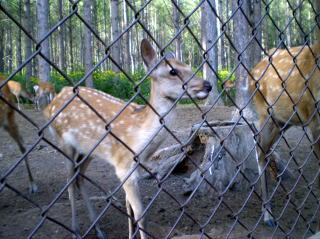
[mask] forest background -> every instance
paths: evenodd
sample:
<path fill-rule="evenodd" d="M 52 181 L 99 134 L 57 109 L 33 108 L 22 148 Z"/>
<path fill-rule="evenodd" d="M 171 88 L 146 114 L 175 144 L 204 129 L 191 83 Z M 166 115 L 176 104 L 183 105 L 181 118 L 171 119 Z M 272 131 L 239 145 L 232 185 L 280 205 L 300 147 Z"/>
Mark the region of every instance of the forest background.
<path fill-rule="evenodd" d="M 6 10 L 0 12 L 0 73 L 7 76 L 16 73 L 13 79 L 21 82 L 30 92 L 37 81 L 50 81 L 58 92 L 63 86 L 71 84 L 66 80 L 66 76 L 75 83 L 82 79 L 95 65 L 99 65 L 86 80 L 85 84 L 126 100 L 130 99 L 140 85 L 142 95 L 148 96 L 149 88 L 149 81 L 144 79 L 145 74 L 140 53 L 140 43 L 143 38 L 154 39 L 155 43 L 162 54 L 168 51 L 174 52 L 178 59 L 192 66 L 196 73 L 214 84 L 213 92 L 206 103 L 232 104 L 234 103 L 243 104 L 248 96 L 246 90 L 247 78 L 250 71 L 272 47 L 285 48 L 314 42 L 315 15 L 312 0 L 306 0 L 244 0 L 240 1 L 216 0 L 201 1 L 187 0 L 121 0 L 85 0 L 75 3 L 65 0 L 1 0 L 1 8 Z M 41 56 L 32 56 L 41 46 L 41 53 L 52 63 L 48 64 Z M 226 97 L 226 82 L 236 83 Z M 42 39 L 56 24 L 60 25 L 43 42 Z M 29 57 L 31 60 L 21 70 L 15 72 Z M 21 28 L 10 19 L 8 15 L 14 18 Z M 144 103 L 139 98 L 137 103 Z M 61 71 L 57 70 L 53 65 L 57 66 Z"/>

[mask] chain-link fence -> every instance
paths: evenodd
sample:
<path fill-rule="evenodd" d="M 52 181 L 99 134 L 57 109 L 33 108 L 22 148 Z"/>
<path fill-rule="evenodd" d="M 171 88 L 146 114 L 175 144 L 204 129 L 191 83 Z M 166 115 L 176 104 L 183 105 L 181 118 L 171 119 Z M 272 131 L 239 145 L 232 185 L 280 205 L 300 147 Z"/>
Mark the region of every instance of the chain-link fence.
<path fill-rule="evenodd" d="M 21 21 L 0 1 L 0 11 L 33 43 L 34 49 L 31 55 L 1 82 L 0 107 L 1 126 L 15 139 L 22 137 L 25 142 L 18 142 L 21 152 L 16 152 L 15 142 L 1 130 L 0 238 L 128 238 L 220 238 L 306 238 L 316 232 L 319 215 L 319 117 L 318 106 L 320 73 L 317 63 L 320 47 L 317 36 L 317 1 L 229 1 L 230 8 L 223 15 L 217 8 L 217 1 L 201 1 L 192 8 L 179 5 L 179 1 L 159 1 L 151 0 L 138 4 L 125 0 L 124 3 L 133 17 L 122 27 L 123 31 L 113 40 L 105 40 L 92 23 L 87 23 L 82 13 L 83 1 L 65 2 L 69 10 L 40 40 L 32 35 Z M 96 62 L 81 79 L 75 80 L 57 63 L 42 53 L 42 44 L 71 20 L 90 30 L 99 51 Z M 19 110 L 8 93 L 7 84 L 29 64 L 33 64 L 37 57 L 44 59 L 69 88 L 63 88 L 42 113 L 32 109 Z M 123 74 L 110 82 L 112 87 L 118 87 L 123 78 L 130 83 L 132 90 L 128 101 L 123 101 L 95 89 L 82 87 L 94 73 L 101 71 L 104 65 L 114 67 Z M 124 46 L 124 38 L 134 31 L 141 31 L 147 40 L 138 39 L 141 56 L 136 58 L 146 65 L 146 72 L 135 80 L 123 63 L 118 61 L 113 52 L 120 41 Z M 152 28 L 147 14 L 149 6 L 159 2 L 172 5 L 176 15 L 180 14 L 179 25 L 173 25 L 176 31 L 168 41 L 161 39 Z M 167 52 L 186 32 L 198 50 L 197 61 L 189 60 L 189 64 L 198 63 L 190 67 L 175 59 Z M 223 80 L 213 59 L 223 46 L 231 50 L 220 54 L 220 59 L 228 55 L 229 72 Z M 271 12 L 277 4 L 286 4 L 287 19 L 279 15 L 275 20 Z M 200 28 L 211 31 L 214 24 L 219 30 L 212 36 L 203 32 L 200 40 Z M 194 27 L 193 17 L 201 12 L 204 22 Z M 31 194 L 27 193 L 27 178 L 23 161 L 27 163 Z M 144 83 L 152 81 L 150 94 L 144 93 Z M 253 102 L 258 114 L 250 115 Z M 308 14 L 308 23 L 301 15 Z M 229 106 L 221 106 L 222 99 Z M 45 98 L 50 92 L 43 92 Z M 15 111 L 16 119 L 11 118 Z M 182 62 L 184 57 L 177 56 Z M 292 24 L 296 32 L 292 33 Z M 14 123 L 18 125 L 18 134 Z"/>

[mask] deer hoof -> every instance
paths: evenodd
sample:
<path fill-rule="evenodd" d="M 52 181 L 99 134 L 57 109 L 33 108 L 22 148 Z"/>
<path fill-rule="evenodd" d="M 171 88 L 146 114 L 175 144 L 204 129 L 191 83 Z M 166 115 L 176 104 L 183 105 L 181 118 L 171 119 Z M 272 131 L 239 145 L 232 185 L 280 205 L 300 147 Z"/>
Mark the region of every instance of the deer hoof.
<path fill-rule="evenodd" d="M 97 233 L 97 237 L 100 239 L 107 239 L 107 237 L 106 233 L 102 232 L 103 231 L 98 231 Z"/>
<path fill-rule="evenodd" d="M 270 219 L 269 219 L 265 221 L 264 221 L 267 226 L 270 227 L 276 227 L 277 224 L 273 218 L 272 218 Z"/>
<path fill-rule="evenodd" d="M 34 194 L 38 192 L 38 188 L 36 184 L 35 183 L 31 183 L 30 186 L 29 190 L 29 194 Z"/>

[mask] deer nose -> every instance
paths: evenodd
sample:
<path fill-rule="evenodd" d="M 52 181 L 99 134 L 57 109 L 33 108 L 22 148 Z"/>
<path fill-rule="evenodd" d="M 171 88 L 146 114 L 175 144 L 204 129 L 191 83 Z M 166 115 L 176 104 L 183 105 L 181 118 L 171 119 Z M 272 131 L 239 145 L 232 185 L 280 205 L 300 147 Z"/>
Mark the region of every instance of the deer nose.
<path fill-rule="evenodd" d="M 204 81 L 204 87 L 209 93 L 212 89 L 212 86 L 210 82 L 208 81 Z"/>

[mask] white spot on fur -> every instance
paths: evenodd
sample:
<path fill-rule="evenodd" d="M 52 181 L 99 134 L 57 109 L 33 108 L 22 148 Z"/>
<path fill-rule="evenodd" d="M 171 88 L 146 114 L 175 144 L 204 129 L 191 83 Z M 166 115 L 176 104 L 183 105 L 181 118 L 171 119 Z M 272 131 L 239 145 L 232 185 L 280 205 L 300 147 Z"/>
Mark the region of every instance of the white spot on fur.
<path fill-rule="evenodd" d="M 65 144 L 68 144 L 74 147 L 74 148 L 78 148 L 78 143 L 76 139 L 73 134 L 69 132 L 66 132 L 62 134 L 62 138 Z"/>

